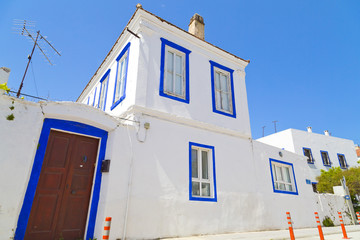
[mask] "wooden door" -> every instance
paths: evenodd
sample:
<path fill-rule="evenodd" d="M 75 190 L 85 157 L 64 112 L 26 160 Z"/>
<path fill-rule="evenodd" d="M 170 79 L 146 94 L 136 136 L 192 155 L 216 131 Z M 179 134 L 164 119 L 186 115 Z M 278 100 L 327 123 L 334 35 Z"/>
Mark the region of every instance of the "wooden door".
<path fill-rule="evenodd" d="M 25 236 L 25 240 L 53 240 L 83 239 L 88 212 L 91 191 L 99 140 L 98 139 L 56 131 L 51 130 L 47 147 L 29 219 Z"/>

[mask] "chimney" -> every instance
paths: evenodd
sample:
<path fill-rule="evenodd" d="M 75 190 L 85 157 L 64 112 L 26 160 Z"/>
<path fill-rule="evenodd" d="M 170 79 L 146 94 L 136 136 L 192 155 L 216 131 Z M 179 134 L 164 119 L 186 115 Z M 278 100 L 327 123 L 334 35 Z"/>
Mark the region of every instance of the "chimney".
<path fill-rule="evenodd" d="M 328 130 L 325 130 L 324 133 L 326 136 L 330 136 L 330 135 Z"/>
<path fill-rule="evenodd" d="M 188 32 L 199 38 L 203 39 L 204 41 L 204 23 L 203 16 L 202 18 L 199 14 L 195 13 L 193 17 L 190 20 L 189 29 L 188 27 Z"/>
<path fill-rule="evenodd" d="M 312 133 L 312 127 L 308 126 L 307 129 L 308 132 L 311 133 Z"/>
<path fill-rule="evenodd" d="M 8 68 L 4 67 L 0 67 L 0 85 L 4 84 L 6 88 L 6 85 L 8 81 L 9 75 L 11 70 Z M 6 93 L 4 92 L 6 91 L 2 88 L 0 88 L 0 94 Z"/>

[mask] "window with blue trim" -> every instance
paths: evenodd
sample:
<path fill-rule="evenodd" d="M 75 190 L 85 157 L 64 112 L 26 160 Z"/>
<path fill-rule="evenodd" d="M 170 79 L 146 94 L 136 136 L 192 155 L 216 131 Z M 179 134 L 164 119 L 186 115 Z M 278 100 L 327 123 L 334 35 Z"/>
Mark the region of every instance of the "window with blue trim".
<path fill-rule="evenodd" d="M 106 104 L 106 100 L 108 85 L 109 80 L 108 82 L 110 70 L 110 68 L 104 75 L 100 81 L 100 91 L 98 104 L 98 108 L 105 110 Z"/>
<path fill-rule="evenodd" d="M 159 92 L 160 96 L 166 97 L 183 102 L 189 103 L 189 55 L 191 51 L 165 39 L 161 38 L 162 45 L 161 48 L 160 80 L 160 90 Z"/>
<path fill-rule="evenodd" d="M 274 192 L 280 193 L 293 194 L 297 195 L 298 193 L 293 165 L 290 163 L 285 162 L 273 159 L 270 159 L 270 163 L 271 173 L 273 188 Z"/>
<path fill-rule="evenodd" d="M 340 166 L 342 169 L 347 169 L 348 165 L 347 164 L 346 159 L 344 154 L 337 154 Z"/>
<path fill-rule="evenodd" d="M 96 96 L 97 89 L 95 86 L 94 95 L 93 102 L 92 106 L 95 106 Z"/>
<path fill-rule="evenodd" d="M 215 147 L 191 142 L 189 144 L 190 173 L 189 171 L 190 179 L 189 190 L 190 200 L 207 201 L 217 201 L 216 185 L 215 164 L 214 148 Z"/>
<path fill-rule="evenodd" d="M 211 70 L 212 96 L 213 112 L 236 118 L 235 101 L 234 97 L 233 76 L 233 70 L 210 60 Z"/>
<path fill-rule="evenodd" d="M 320 151 L 324 167 L 325 166 L 331 166 L 331 162 L 327 151 Z"/>
<path fill-rule="evenodd" d="M 303 148 L 304 157 L 305 155 L 307 158 L 307 162 L 313 164 L 314 162 L 314 161 L 311 150 L 310 148 Z"/>
<path fill-rule="evenodd" d="M 126 87 L 127 77 L 128 67 L 129 55 L 130 41 L 124 48 L 119 55 L 116 60 L 117 62 L 117 68 L 115 84 L 114 91 L 113 106 L 112 104 L 111 110 L 115 108 L 118 104 L 124 100 L 126 96 Z"/>

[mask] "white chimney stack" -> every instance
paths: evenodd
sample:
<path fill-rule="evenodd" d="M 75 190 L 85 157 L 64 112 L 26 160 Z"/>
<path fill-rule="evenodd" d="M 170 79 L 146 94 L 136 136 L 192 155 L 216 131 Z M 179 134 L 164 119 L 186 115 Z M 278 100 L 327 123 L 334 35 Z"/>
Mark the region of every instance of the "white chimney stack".
<path fill-rule="evenodd" d="M 330 136 L 329 133 L 329 131 L 327 130 L 325 130 L 324 133 L 326 136 Z"/>
<path fill-rule="evenodd" d="M 203 39 L 204 41 L 204 23 L 203 16 L 202 18 L 199 14 L 195 13 L 193 17 L 191 18 L 188 30 L 188 32 L 194 35 L 199 38 Z"/>
<path fill-rule="evenodd" d="M 8 68 L 4 67 L 0 67 L 0 84 L 7 84 L 9 76 L 11 70 Z M 4 94 L 5 92 L 5 90 L 1 89 L 0 90 L 0 94 Z"/>
<path fill-rule="evenodd" d="M 307 129 L 308 132 L 312 133 L 312 127 L 308 126 Z"/>

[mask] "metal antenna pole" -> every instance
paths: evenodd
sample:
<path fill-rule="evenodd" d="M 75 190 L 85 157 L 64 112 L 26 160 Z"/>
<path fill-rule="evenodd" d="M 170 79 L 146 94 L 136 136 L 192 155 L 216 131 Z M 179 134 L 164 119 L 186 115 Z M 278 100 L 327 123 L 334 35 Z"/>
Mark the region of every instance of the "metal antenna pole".
<path fill-rule="evenodd" d="M 266 126 L 263 126 L 262 129 L 262 137 L 264 137 L 264 130 Z"/>
<path fill-rule="evenodd" d="M 276 126 L 276 122 L 279 122 L 276 120 L 271 122 L 275 123 L 274 124 L 275 134 L 277 131 Z"/>
<path fill-rule="evenodd" d="M 18 97 L 16 98 L 19 98 L 23 84 L 28 68 L 33 54 L 36 46 L 37 44 L 37 40 L 40 33 L 40 31 L 37 31 L 37 34 L 34 44 L 31 54 L 28 58 L 29 59 L 25 72 L 23 77 L 18 91 L 16 96 Z"/>

